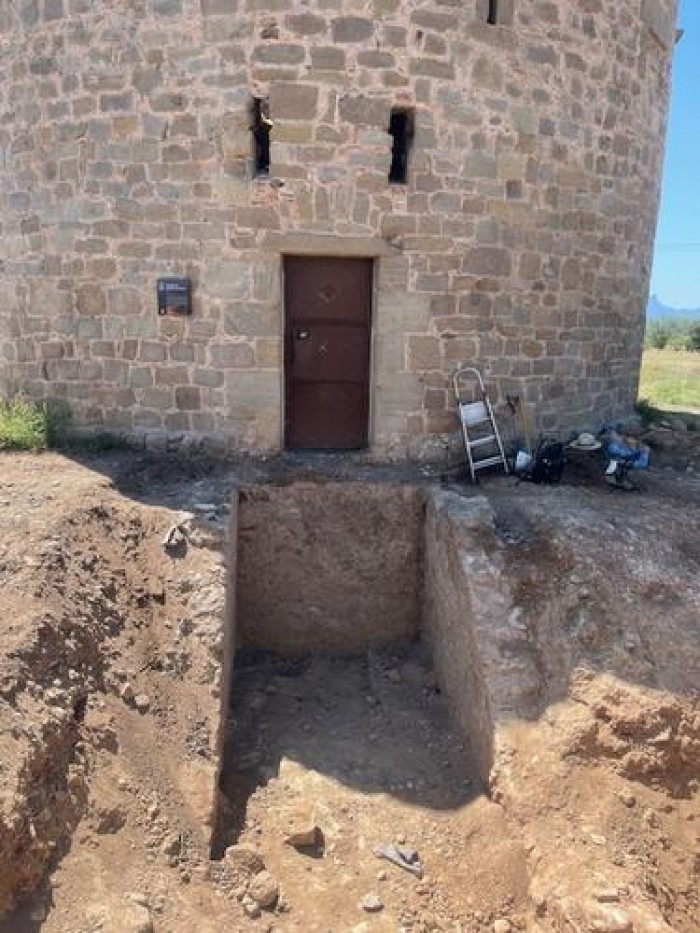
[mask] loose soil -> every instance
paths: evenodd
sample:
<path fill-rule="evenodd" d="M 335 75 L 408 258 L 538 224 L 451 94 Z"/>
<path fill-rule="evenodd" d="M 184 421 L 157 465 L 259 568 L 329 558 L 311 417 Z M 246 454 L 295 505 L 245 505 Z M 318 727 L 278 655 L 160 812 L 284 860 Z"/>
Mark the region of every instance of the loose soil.
<path fill-rule="evenodd" d="M 513 595 L 512 630 L 527 633 L 528 653 L 497 662 L 536 670 L 528 708 L 498 718 L 500 752 L 487 788 L 476 780 L 468 739 L 457 733 L 421 642 L 347 659 L 240 656 L 234 682 L 222 786 L 229 804 L 219 815 L 213 860 L 209 848 L 207 784 L 215 768 L 222 647 L 216 625 L 225 581 L 217 555 L 227 525 L 231 492 L 238 484 L 296 479 L 406 481 L 431 489 L 440 479 L 425 472 L 357 465 L 336 459 L 219 465 L 118 454 L 77 462 L 54 454 L 5 456 L 0 460 L 0 718 L 0 932 L 5 933 L 216 933 L 232 931 L 451 931 L 616 931 L 697 933 L 700 914 L 700 544 L 700 491 L 693 432 L 662 434 L 662 467 L 643 476 L 641 493 L 610 492 L 596 471 L 579 466 L 568 484 L 549 490 L 494 477 L 480 485 L 494 512 L 494 581 Z M 418 879 L 372 854 L 377 843 L 403 842 L 419 852 L 426 875 Z M 262 862 L 280 886 L 274 909 L 257 911 L 249 895 Z M 311 820 L 324 832 L 324 851 L 303 852 L 284 842 L 289 832 Z M 384 909 L 370 914 L 360 904 L 367 894 L 377 894 Z M 161 542 L 179 527 L 185 543 L 168 552 Z"/>
<path fill-rule="evenodd" d="M 518 838 L 510 833 L 502 808 L 490 801 L 477 780 L 462 738 L 451 727 L 446 703 L 420 645 L 405 645 L 402 651 L 350 659 L 330 658 L 286 659 L 268 655 L 244 658 L 237 673 L 231 706 L 232 728 L 226 753 L 227 771 L 223 788 L 229 807 L 221 828 L 220 847 L 237 841 L 260 847 L 269 868 L 282 882 L 286 900 L 294 906 L 288 929 L 311 931 L 350 930 L 357 924 L 362 900 L 375 892 L 385 906 L 371 930 L 430 929 L 474 928 L 500 914 L 521 915 L 527 898 L 526 859 Z M 376 846 L 401 842 L 417 850 L 426 869 L 422 880 L 372 855 Z M 289 832 L 317 823 L 325 838 L 323 857 L 316 851 L 297 851 L 284 842 Z"/>

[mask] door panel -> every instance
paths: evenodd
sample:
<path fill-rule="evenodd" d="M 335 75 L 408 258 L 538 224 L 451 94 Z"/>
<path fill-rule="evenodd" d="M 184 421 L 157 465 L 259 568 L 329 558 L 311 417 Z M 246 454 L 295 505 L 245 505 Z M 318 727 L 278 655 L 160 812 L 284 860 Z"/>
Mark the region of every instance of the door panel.
<path fill-rule="evenodd" d="M 370 333 L 372 270 L 372 260 L 299 257 L 286 257 L 285 262 L 285 301 L 286 319 L 285 352 L 286 416 L 285 420 L 286 446 L 291 448 L 350 449 L 366 446 L 368 433 Z"/>

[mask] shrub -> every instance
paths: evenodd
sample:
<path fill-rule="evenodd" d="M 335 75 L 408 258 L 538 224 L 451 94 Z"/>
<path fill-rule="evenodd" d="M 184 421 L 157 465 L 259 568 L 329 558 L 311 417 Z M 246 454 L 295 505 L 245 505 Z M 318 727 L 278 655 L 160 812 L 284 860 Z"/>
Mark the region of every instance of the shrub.
<path fill-rule="evenodd" d="M 648 324 L 645 339 L 645 346 L 656 349 L 665 349 L 671 336 L 671 329 L 665 322 L 652 320 Z"/>
<path fill-rule="evenodd" d="M 48 416 L 46 407 L 29 401 L 20 395 L 8 401 L 0 401 L 0 449 L 23 450 L 37 450 L 44 449 L 48 446 L 50 433 Z"/>
<path fill-rule="evenodd" d="M 700 321 L 691 326 L 687 339 L 686 346 L 689 351 L 700 351 Z"/>
<path fill-rule="evenodd" d="M 635 407 L 636 412 L 642 421 L 644 425 L 648 425 L 662 418 L 664 413 L 657 408 L 647 399 L 639 399 Z"/>

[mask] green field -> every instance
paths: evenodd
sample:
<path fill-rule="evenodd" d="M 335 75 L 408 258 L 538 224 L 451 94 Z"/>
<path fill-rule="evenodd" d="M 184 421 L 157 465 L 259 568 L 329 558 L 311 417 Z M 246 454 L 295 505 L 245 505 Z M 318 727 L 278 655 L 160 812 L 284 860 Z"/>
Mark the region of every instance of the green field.
<path fill-rule="evenodd" d="M 649 349 L 644 352 L 641 375 L 639 398 L 648 401 L 653 407 L 694 412 L 700 412 L 700 352 Z"/>

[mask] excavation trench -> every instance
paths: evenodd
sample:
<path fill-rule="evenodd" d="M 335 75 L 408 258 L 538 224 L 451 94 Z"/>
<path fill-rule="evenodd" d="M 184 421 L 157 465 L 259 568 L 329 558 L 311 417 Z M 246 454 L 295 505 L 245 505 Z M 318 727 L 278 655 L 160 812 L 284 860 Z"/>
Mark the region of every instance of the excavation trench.
<path fill-rule="evenodd" d="M 533 918 L 542 929 L 627 927 L 665 929 L 658 910 L 679 932 L 697 929 L 696 875 L 697 769 L 700 756 L 697 703 L 685 693 L 697 683 L 697 579 L 692 558 L 693 514 L 657 499 L 634 508 L 567 489 L 504 488 L 484 495 L 388 480 L 240 486 L 231 502 L 231 481 L 189 480 L 148 505 L 120 496 L 80 468 L 66 466 L 66 492 L 39 521 L 24 522 L 36 502 L 36 464 L 16 474 L 5 517 L 0 736 L 4 794 L 0 798 L 0 930 L 69 933 L 82 929 L 152 928 L 182 933 L 266 925 L 253 895 L 272 877 L 280 883 L 273 925 L 291 931 L 431 929 L 491 930 L 498 918 L 522 928 Z M 376 846 L 402 842 L 418 851 L 426 875 L 420 879 L 375 857 Z M 612 519 L 631 529 L 601 563 L 599 542 L 609 536 Z M 650 859 L 658 862 L 658 898 L 639 894 Z M 297 848 L 286 841 L 316 827 L 313 846 Z M 385 908 L 368 918 L 362 905 L 371 893 Z M 660 522 L 676 536 L 648 534 Z M 54 460 L 44 470 L 55 494 Z"/>
<path fill-rule="evenodd" d="M 339 909 L 372 882 L 380 866 L 370 850 L 404 838 L 450 878 L 449 855 L 462 849 L 472 818 L 491 827 L 495 838 L 508 839 L 502 815 L 484 793 L 491 765 L 492 726 L 473 635 L 468 593 L 460 578 L 466 571 L 456 542 L 446 537 L 438 496 L 410 486 L 299 483 L 280 487 L 253 487 L 240 491 L 237 512 L 237 571 L 235 577 L 236 653 L 228 653 L 232 679 L 222 757 L 219 804 L 211 852 L 216 859 L 235 843 L 250 842 L 264 849 L 266 860 L 307 916 L 313 917 L 315 895 L 338 889 L 334 863 L 354 865 L 337 892 Z M 289 834 L 313 823 L 322 831 L 326 858 L 315 863 L 311 888 L 306 861 L 283 844 Z M 515 846 L 501 867 L 516 891 L 525 885 L 523 862 Z M 454 891 L 445 890 L 459 917 L 460 885 L 455 875 Z M 349 849 L 370 849 L 363 858 Z"/>

